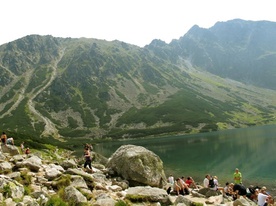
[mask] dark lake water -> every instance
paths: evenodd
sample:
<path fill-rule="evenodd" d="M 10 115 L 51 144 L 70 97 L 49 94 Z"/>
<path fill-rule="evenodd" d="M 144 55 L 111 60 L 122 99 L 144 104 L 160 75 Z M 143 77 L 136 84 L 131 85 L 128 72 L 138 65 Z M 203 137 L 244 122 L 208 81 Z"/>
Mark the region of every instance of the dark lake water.
<path fill-rule="evenodd" d="M 224 131 L 206 133 L 190 135 L 159 137 L 135 140 L 105 142 L 95 145 L 93 150 L 109 158 L 121 145 L 130 144 L 142 146 L 155 153 L 162 159 L 166 175 L 172 174 L 176 177 L 185 176 L 192 176 L 196 182 L 201 184 L 206 173 L 218 176 L 220 185 L 224 186 L 226 182 L 233 182 L 233 174 L 236 167 L 240 168 L 243 178 L 243 183 L 247 186 L 250 184 L 261 186 L 266 186 L 274 195 L 276 192 L 276 158 L 275 154 L 276 148 L 276 125 L 267 125 L 267 126 L 244 128 L 246 129 L 236 129 Z"/>

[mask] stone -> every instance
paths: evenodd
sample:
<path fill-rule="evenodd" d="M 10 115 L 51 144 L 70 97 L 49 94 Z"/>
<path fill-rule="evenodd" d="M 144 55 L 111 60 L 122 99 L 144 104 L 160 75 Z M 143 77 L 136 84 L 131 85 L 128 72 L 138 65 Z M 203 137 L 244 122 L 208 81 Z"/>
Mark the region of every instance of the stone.
<path fill-rule="evenodd" d="M 166 178 L 163 167 L 163 163 L 161 159 L 157 155 L 143 147 L 139 146 L 131 145 L 123 145 L 111 156 L 106 166 L 108 168 L 116 172 L 120 176 L 129 181 L 130 186 L 149 185 L 149 186 L 163 188 L 166 183 Z"/>

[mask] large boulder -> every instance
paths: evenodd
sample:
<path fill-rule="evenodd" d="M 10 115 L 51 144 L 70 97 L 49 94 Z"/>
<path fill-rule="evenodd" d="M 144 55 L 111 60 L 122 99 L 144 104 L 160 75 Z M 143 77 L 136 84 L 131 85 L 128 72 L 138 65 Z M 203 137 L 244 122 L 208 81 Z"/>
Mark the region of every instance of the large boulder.
<path fill-rule="evenodd" d="M 17 162 L 16 165 L 17 167 L 22 168 L 22 167 L 29 168 L 31 171 L 38 172 L 41 167 L 42 169 L 42 161 L 39 157 L 35 156 L 31 156 L 30 158 L 26 159 L 25 160 L 21 162 Z"/>
<path fill-rule="evenodd" d="M 2 152 L 4 153 L 8 153 L 12 156 L 14 155 L 18 155 L 19 153 L 19 151 L 17 147 L 13 145 L 3 145 L 2 143 L 1 148 Z"/>
<path fill-rule="evenodd" d="M 108 161 L 106 167 L 114 171 L 125 179 L 129 181 L 130 186 L 148 185 L 154 187 L 158 187 L 163 188 L 166 183 L 166 178 L 163 167 L 163 163 L 161 159 L 157 155 L 143 147 L 139 146 L 131 145 L 123 145 L 114 153 Z"/>

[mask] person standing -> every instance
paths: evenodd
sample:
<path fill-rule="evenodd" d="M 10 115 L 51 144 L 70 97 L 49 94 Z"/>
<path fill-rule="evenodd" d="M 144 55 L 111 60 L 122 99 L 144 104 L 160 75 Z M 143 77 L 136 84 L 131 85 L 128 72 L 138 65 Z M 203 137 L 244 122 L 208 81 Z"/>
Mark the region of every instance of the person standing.
<path fill-rule="evenodd" d="M 93 173 L 92 164 L 91 166 L 92 162 L 91 156 L 90 152 L 90 149 L 86 148 L 85 147 L 84 158 L 85 158 L 84 169 L 86 169 L 87 165 L 90 169 L 90 172 Z"/>
<path fill-rule="evenodd" d="M 24 142 L 22 142 L 20 146 L 22 153 L 24 153 L 24 147 L 25 149 L 24 145 Z"/>
<path fill-rule="evenodd" d="M 234 183 L 237 184 L 242 184 L 242 175 L 238 168 L 236 168 L 234 174 L 233 175 L 234 179 Z"/>

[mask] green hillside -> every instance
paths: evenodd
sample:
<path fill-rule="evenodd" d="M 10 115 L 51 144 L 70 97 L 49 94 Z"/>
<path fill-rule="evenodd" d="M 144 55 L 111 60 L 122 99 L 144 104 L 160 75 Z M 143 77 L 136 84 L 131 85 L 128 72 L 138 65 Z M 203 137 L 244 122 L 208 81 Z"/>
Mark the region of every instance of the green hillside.
<path fill-rule="evenodd" d="M 244 46 L 243 42 L 223 33 L 224 27 L 233 26 L 231 22 L 224 25 L 216 25 L 209 30 L 204 30 L 194 27 L 183 37 L 168 44 L 155 39 L 151 44 L 143 48 L 117 41 L 110 42 L 96 39 L 87 39 L 57 38 L 50 36 L 31 35 L 0 46 L 0 123 L 2 131 L 18 132 L 23 135 L 39 138 L 47 138 L 56 140 L 82 138 L 100 139 L 105 138 L 129 138 L 153 135 L 206 132 L 227 129 L 275 123 L 276 99 L 276 92 L 267 79 L 267 88 L 261 87 L 256 78 L 258 64 L 246 67 L 246 62 L 263 61 L 269 74 L 257 76 L 265 83 L 267 75 L 271 77 L 276 76 L 276 71 L 273 67 L 275 61 L 268 57 L 268 50 L 271 54 L 276 53 L 276 48 L 266 46 L 267 42 L 258 41 L 258 44 L 251 44 L 250 48 Z M 252 47 L 256 48 L 258 55 L 248 55 L 240 59 L 241 70 L 234 67 L 230 57 L 241 48 L 252 52 Z M 228 76 L 231 65 L 233 70 L 241 71 L 238 77 Z M 250 82 L 256 79 L 255 85 L 243 80 L 245 73 L 251 76 Z M 232 47 L 228 49 L 225 38 L 234 42 Z M 252 32 L 251 23 L 246 22 L 248 32 Z M 263 51 L 258 49 L 267 47 Z M 255 23 L 251 22 L 254 28 Z"/>

